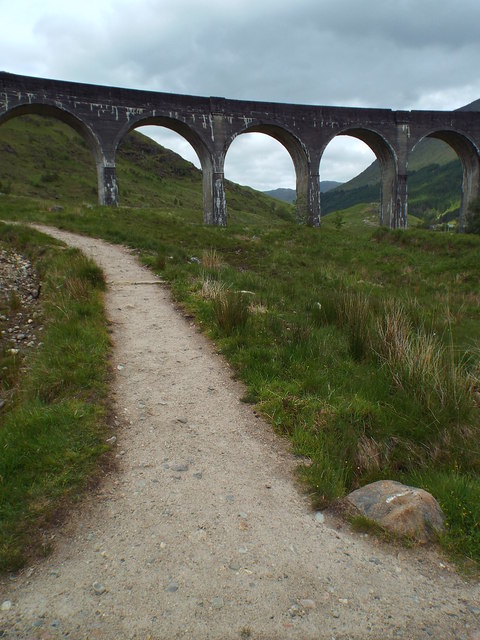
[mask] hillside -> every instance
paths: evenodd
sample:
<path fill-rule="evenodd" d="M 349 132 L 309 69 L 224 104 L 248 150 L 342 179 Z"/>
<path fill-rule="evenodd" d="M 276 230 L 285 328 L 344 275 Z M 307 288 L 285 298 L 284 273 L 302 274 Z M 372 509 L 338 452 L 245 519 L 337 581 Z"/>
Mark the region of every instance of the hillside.
<path fill-rule="evenodd" d="M 409 159 L 409 180 L 408 184 L 409 200 L 409 213 L 424 219 L 450 221 L 458 216 L 461 192 L 462 178 L 461 164 L 456 154 L 446 143 L 432 138 L 421 141 L 414 150 Z M 376 160 L 363 172 L 348 182 L 331 191 L 322 198 L 323 212 L 327 213 L 358 204 L 378 201 L 380 186 L 380 169 Z M 480 111 L 480 99 L 458 110 L 471 111 Z"/>
<path fill-rule="evenodd" d="M 273 190 L 265 191 L 263 193 L 279 200 L 291 203 L 294 203 L 296 199 L 296 192 L 294 189 L 286 188 L 278 188 Z M 320 181 L 320 189 L 321 193 L 325 193 L 341 185 L 342 183 L 335 181 Z"/>
<path fill-rule="evenodd" d="M 49 202 L 87 204 L 95 205 L 97 201 L 97 181 L 95 164 L 86 143 L 74 130 L 57 120 L 38 116 L 24 116 L 13 119 L 0 127 L 0 191 L 14 195 L 38 198 Z M 192 164 L 138 132 L 131 132 L 120 147 L 117 157 L 117 173 L 119 188 L 119 202 L 122 207 L 159 207 L 179 212 L 186 217 L 202 220 L 202 193 L 201 172 Z M 429 139 L 419 144 L 410 161 L 409 188 L 409 214 L 421 218 L 451 220 L 457 216 L 460 196 L 462 175 L 460 163 L 452 149 L 440 141 Z M 295 219 L 294 205 L 295 190 L 279 189 L 264 193 L 226 181 L 227 210 L 230 221 L 252 223 L 266 218 L 273 223 Z M 363 204 L 379 202 L 379 165 L 375 162 L 352 181 L 340 185 L 331 181 L 321 181 L 323 214 Z M 475 109 L 478 103 L 473 103 L 464 109 Z"/>
<path fill-rule="evenodd" d="M 72 129 L 58 120 L 37 116 L 23 116 L 11 120 L 0 127 L 0 192 L 7 192 L 17 196 L 24 196 L 62 203 L 92 204 L 97 204 L 97 180 L 95 163 L 85 141 Z M 202 174 L 194 165 L 135 130 L 127 136 L 117 153 L 117 174 L 119 189 L 119 202 L 122 207 L 155 207 L 168 208 L 202 220 Z M 295 219 L 294 207 L 286 203 L 277 202 L 257 191 L 226 181 L 227 210 L 231 220 L 255 221 L 258 216 L 265 217 L 266 211 L 270 222 Z"/>
<path fill-rule="evenodd" d="M 121 207 L 96 207 L 96 178 L 92 158 L 80 139 L 64 125 L 38 118 L 21 118 L 0 127 L 1 182 L 11 195 L 0 196 L 0 220 L 37 221 L 128 246 L 169 284 L 175 300 L 215 342 L 215 348 L 231 363 L 233 373 L 247 385 L 243 401 L 252 403 L 280 434 L 291 438 L 295 454 L 311 463 L 298 470 L 319 509 L 368 482 L 388 477 L 432 491 L 444 510 L 449 527 L 440 541 L 446 550 L 480 563 L 478 480 L 480 472 L 478 449 L 479 420 L 477 392 L 480 386 L 478 290 L 480 238 L 472 235 L 376 229 L 377 205 L 361 204 L 326 219 L 320 230 L 282 221 L 294 219 L 293 208 L 254 191 L 227 184 L 227 199 L 230 215 L 227 229 L 202 224 L 200 174 L 188 163 L 136 133 L 128 137 L 118 156 Z M 0 233 L 5 243 L 15 240 L 17 253 L 31 253 L 43 281 L 40 305 L 66 323 L 62 344 L 55 324 L 46 321 L 38 360 L 25 370 L 11 351 L 1 344 L 2 370 L 30 374 L 28 385 L 35 410 L 22 413 L 37 432 L 39 402 L 46 419 L 60 408 L 56 393 L 92 400 L 90 361 L 106 363 L 88 343 L 93 323 L 80 276 L 65 277 L 50 255 L 52 242 L 37 248 L 29 230 L 0 224 Z M 39 454 L 19 427 L 18 414 L 11 414 L 9 433 L 15 434 L 17 445 L 28 449 L 28 457 L 0 441 L 0 452 L 30 471 Z M 43 455 L 55 468 L 44 477 L 63 487 L 66 476 L 50 452 L 56 448 L 47 439 Z M 69 301 L 88 332 L 83 346 L 73 346 Z M 440 165 L 427 165 L 417 172 L 439 191 L 444 185 Z M 28 486 L 25 500 L 35 510 L 50 502 Z M 19 501 L 15 490 L 0 492 L 16 515 Z M 94 268 L 82 265 L 82 280 L 100 281 Z M 3 308 L 18 312 L 18 299 L 11 295 Z M 84 414 L 75 403 L 70 428 Z M 19 533 L 15 527 L 4 536 L 14 545 Z M 58 260 L 68 259 L 71 253 L 58 250 Z M 0 407 L 0 418 L 17 405 Z M 78 375 L 81 394 L 71 390 Z M 68 451 L 65 457 L 74 465 L 78 459 Z M 19 401 L 30 397 L 21 391 Z"/>

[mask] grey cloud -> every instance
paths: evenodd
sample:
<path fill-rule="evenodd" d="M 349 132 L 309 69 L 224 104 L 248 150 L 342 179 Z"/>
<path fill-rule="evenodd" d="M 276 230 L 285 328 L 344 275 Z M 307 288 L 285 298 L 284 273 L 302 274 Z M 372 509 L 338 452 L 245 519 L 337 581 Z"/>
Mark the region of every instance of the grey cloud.
<path fill-rule="evenodd" d="M 396 109 L 423 108 L 455 108 L 480 97 L 480 79 L 477 72 L 480 59 L 480 40 L 477 33 L 480 20 L 480 3 L 476 0 L 297 0 L 211 0 L 201 3 L 196 0 L 109 0 L 85 0 L 81 3 L 61 3 L 56 0 L 18 0 L 1 8 L 5 34 L 0 43 L 0 57 L 4 69 L 15 72 L 88 82 L 183 93 L 274 101 L 385 107 Z M 290 180 L 291 161 L 282 147 L 276 152 L 250 142 L 249 161 L 232 147 L 229 161 L 251 181 L 269 173 L 277 180 Z M 345 150 L 331 153 L 331 170 L 336 172 Z M 238 172 L 237 180 L 247 182 Z M 262 169 L 261 158 L 266 159 Z"/>

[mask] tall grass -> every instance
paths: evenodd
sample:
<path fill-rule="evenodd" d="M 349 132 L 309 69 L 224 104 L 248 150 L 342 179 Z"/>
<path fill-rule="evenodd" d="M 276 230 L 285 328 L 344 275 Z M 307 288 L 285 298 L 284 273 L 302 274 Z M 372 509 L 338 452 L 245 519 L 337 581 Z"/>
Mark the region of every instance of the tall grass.
<path fill-rule="evenodd" d="M 296 452 L 312 461 L 301 469 L 317 505 L 325 504 L 368 482 L 388 477 L 427 488 L 428 479 L 440 504 L 448 504 L 450 492 L 455 492 L 457 474 L 466 479 L 469 489 L 458 493 L 459 501 L 449 507 L 451 527 L 462 526 L 474 557 L 480 561 L 480 546 L 471 519 L 463 519 L 462 513 L 476 513 L 473 490 L 480 477 L 478 382 L 480 238 L 412 231 L 404 233 L 372 230 L 345 211 L 346 224 L 339 232 L 326 217 L 322 230 L 314 230 L 288 224 L 271 226 L 253 215 L 223 229 L 200 226 L 190 211 L 177 216 L 169 210 L 82 209 L 81 214 L 46 212 L 44 207 L 20 200 L 15 208 L 10 200 L 7 207 L 19 217 L 33 217 L 137 248 L 147 264 L 154 265 L 158 255 L 162 255 L 162 277 L 171 283 L 173 295 L 194 314 L 248 387 L 245 395 L 279 432 L 291 438 Z M 202 262 L 191 262 L 191 256 L 202 256 Z"/>
<path fill-rule="evenodd" d="M 249 305 L 243 293 L 235 291 L 221 290 L 213 299 L 213 307 L 216 320 L 219 329 L 227 335 L 231 335 L 233 332 L 244 328 L 250 316 Z"/>
<path fill-rule="evenodd" d="M 387 303 L 384 314 L 376 320 L 374 349 L 397 387 L 409 393 L 424 405 L 431 413 L 435 420 L 440 421 L 443 412 L 447 412 L 452 419 L 460 420 L 469 417 L 474 406 L 473 395 L 475 384 L 475 375 L 468 372 L 464 360 L 456 362 L 453 345 L 444 345 L 434 333 L 428 333 L 421 327 L 414 327 L 402 305 L 397 303 Z"/>

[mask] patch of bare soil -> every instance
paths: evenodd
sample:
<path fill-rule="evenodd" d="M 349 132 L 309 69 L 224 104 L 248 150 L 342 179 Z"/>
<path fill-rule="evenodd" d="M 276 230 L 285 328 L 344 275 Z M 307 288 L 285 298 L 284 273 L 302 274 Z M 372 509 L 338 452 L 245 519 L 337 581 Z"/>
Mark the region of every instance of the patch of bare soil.
<path fill-rule="evenodd" d="M 174 308 L 167 288 L 141 267 L 126 249 L 54 230 L 48 232 L 83 250 L 104 269 L 108 283 L 106 302 L 113 333 L 116 377 L 112 391 L 119 423 L 116 445 L 119 466 L 83 504 L 68 524 L 56 532 L 53 555 L 17 575 L 4 578 L 0 585 L 1 631 L 6 639 L 171 639 L 175 638 L 210 639 L 382 639 L 386 638 L 479 640 L 480 636 L 480 587 L 464 580 L 432 550 L 392 548 L 351 532 L 328 514 L 323 523 L 317 520 L 294 480 L 295 460 L 282 440 L 240 400 L 244 392 L 212 345 Z"/>

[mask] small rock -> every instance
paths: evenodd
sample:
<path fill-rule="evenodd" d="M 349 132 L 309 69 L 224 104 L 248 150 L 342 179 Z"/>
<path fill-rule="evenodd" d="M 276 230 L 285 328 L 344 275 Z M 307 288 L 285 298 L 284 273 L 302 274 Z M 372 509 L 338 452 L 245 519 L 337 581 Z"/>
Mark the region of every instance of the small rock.
<path fill-rule="evenodd" d="M 224 605 L 224 602 L 222 598 L 220 597 L 214 597 L 211 602 L 213 608 L 217 609 L 221 609 Z"/>
<path fill-rule="evenodd" d="M 0 609 L 2 611 L 9 611 L 12 607 L 12 602 L 8 600 L 6 600 L 1 604 Z"/>
<path fill-rule="evenodd" d="M 116 442 L 117 438 L 116 436 L 112 436 L 106 440 L 106 443 L 110 444 L 114 444 Z"/>
<path fill-rule="evenodd" d="M 314 601 L 310 599 L 303 599 L 299 601 L 300 606 L 306 611 L 312 610 L 315 609 L 315 605 L 316 606 Z"/>
<path fill-rule="evenodd" d="M 92 586 L 93 590 L 96 595 L 102 595 L 106 590 L 105 586 L 101 583 L 97 581 L 92 584 Z"/>
<path fill-rule="evenodd" d="M 188 471 L 189 467 L 188 464 L 184 463 L 180 463 L 182 464 L 179 464 L 171 466 L 171 468 L 173 471 L 180 472 L 184 472 Z"/>
<path fill-rule="evenodd" d="M 167 586 L 166 591 L 172 593 L 176 592 L 178 590 L 179 586 L 176 582 L 172 582 Z"/>
<path fill-rule="evenodd" d="M 315 514 L 315 521 L 321 524 L 322 524 L 325 522 L 325 518 L 322 512 L 318 511 Z"/>
<path fill-rule="evenodd" d="M 198 473 L 194 473 L 193 476 L 194 477 L 197 479 L 202 479 L 202 473 L 200 472 L 196 472 Z"/>

